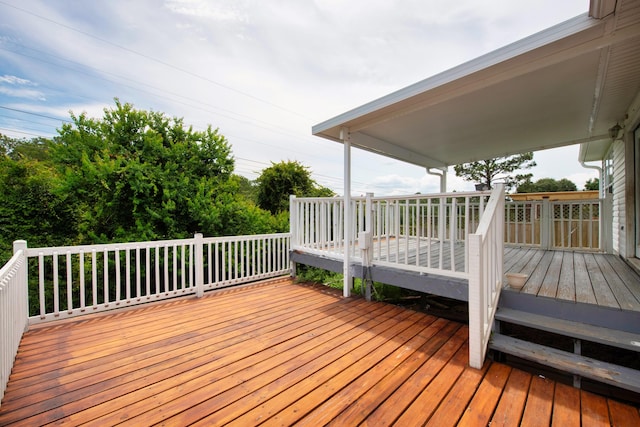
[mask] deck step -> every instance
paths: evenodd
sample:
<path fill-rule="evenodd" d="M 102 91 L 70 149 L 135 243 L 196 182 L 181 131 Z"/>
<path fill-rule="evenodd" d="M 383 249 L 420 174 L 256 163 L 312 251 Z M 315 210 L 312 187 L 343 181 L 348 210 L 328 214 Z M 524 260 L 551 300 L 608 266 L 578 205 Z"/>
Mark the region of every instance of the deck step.
<path fill-rule="evenodd" d="M 600 361 L 538 344 L 533 343 L 500 334 L 493 334 L 489 344 L 490 349 L 498 351 L 560 370 L 567 373 L 590 379 L 635 392 L 640 394 L 640 371 Z"/>
<path fill-rule="evenodd" d="M 558 334 L 569 337 L 602 344 L 624 349 L 640 352 L 640 334 L 636 334 L 582 323 L 559 319 L 523 311 L 505 308 L 499 308 L 496 313 L 495 319 L 504 322 L 514 324 Z"/>

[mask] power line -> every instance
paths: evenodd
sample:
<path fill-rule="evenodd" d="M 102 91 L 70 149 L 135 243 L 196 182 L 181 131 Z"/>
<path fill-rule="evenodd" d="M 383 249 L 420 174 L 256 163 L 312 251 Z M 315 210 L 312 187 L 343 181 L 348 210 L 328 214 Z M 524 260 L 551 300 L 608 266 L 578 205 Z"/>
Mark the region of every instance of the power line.
<path fill-rule="evenodd" d="M 37 49 L 12 42 L 15 46 L 36 52 L 38 56 L 29 55 L 25 53 L 0 47 L 0 49 L 18 55 L 35 60 L 40 62 L 86 75 L 92 78 L 102 80 L 122 86 L 160 98 L 185 105 L 208 113 L 212 113 L 247 124 L 270 131 L 296 137 L 298 136 L 290 133 L 287 129 L 275 124 L 271 123 L 205 102 L 157 87 L 128 77 L 104 70 L 102 70 L 60 57 Z M 213 111 L 190 104 L 133 86 L 105 78 L 102 74 L 110 75 L 116 78 L 128 81 L 140 86 L 144 86 L 186 100 L 212 108 L 218 111 Z M 92 73 L 75 68 L 44 60 L 42 56 L 48 56 L 60 61 L 63 61 L 92 71 Z M 221 114 L 219 111 L 225 112 L 249 120 L 248 122 L 244 121 L 239 118 Z M 255 124 L 260 123 L 275 128 L 273 129 Z"/>
<path fill-rule="evenodd" d="M 13 129 L 5 128 L 0 127 L 0 130 L 7 131 L 5 132 L 17 133 L 21 134 L 28 135 L 38 138 L 47 138 L 39 134 L 35 134 L 33 133 L 16 130 Z"/>
<path fill-rule="evenodd" d="M 50 116 L 38 113 L 30 112 L 25 110 L 3 106 L 0 105 L 0 109 L 2 109 L 21 113 L 22 114 L 26 114 L 43 118 L 70 123 L 72 123 L 72 122 L 68 120 Z"/>
<path fill-rule="evenodd" d="M 287 109 L 278 105 L 210 79 L 151 56 L 117 44 L 105 39 L 37 14 L 25 9 L 12 5 L 0 0 L 0 4 L 7 6 L 40 19 L 62 27 L 139 56 L 199 79 L 225 88 L 301 117 L 306 117 L 296 112 Z M 26 47 L 14 42 L 16 46 L 22 47 L 56 59 L 78 65 L 93 71 L 100 71 L 97 76 L 89 74 L 93 77 L 114 83 L 158 97 L 163 97 L 156 93 L 143 90 L 138 86 L 144 86 L 204 105 L 218 109 L 218 107 L 178 94 L 173 93 L 127 77 L 90 67 L 32 48 Z M 257 119 L 227 110 L 222 110 L 236 115 L 247 118 L 250 122 L 243 122 L 272 132 L 281 133 L 286 136 L 301 137 L 287 132 L 284 128 L 265 122 L 261 122 L 281 129 L 288 133 L 285 133 L 256 124 Z M 231 134 L 224 134 L 230 137 L 262 145 L 270 146 L 278 149 L 285 150 L 290 154 L 293 150 L 289 147 L 282 147 Z M 70 69 L 75 72 L 87 74 L 81 70 L 68 67 L 43 60 L 42 57 L 34 57 L 21 52 L 11 51 L 13 53 L 56 66 Z M 207 112 L 214 113 L 235 120 L 240 120 L 239 118 L 227 116 L 223 114 L 198 107 L 168 97 L 164 98 L 174 102 L 180 102 L 187 106 Z M 120 79 L 127 80 L 135 83 L 138 87 L 125 85 L 121 82 L 115 82 L 99 75 L 100 74 L 108 74 Z M 341 178 L 326 176 L 328 175 L 314 174 L 320 177 L 341 182 Z M 305 156 L 310 153 L 296 152 Z M 27 114 L 38 114 L 22 111 Z"/>
<path fill-rule="evenodd" d="M 98 36 L 56 21 L 52 19 L 39 15 L 33 12 L 0 0 L 0 4 L 7 6 L 40 19 L 97 40 L 101 42 L 157 63 L 196 78 L 237 93 L 247 97 L 271 106 L 296 116 L 308 119 L 308 118 L 295 111 L 291 110 L 269 101 L 255 96 L 248 93 L 216 81 L 183 68 L 177 66 L 149 55 L 112 42 Z"/>

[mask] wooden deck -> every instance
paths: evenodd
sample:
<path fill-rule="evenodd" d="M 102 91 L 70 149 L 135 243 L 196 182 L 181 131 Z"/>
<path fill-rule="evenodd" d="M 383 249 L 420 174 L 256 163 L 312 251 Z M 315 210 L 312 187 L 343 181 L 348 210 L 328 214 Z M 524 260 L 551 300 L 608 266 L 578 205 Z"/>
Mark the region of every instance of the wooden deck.
<path fill-rule="evenodd" d="M 532 248 L 505 247 L 505 272 L 524 273 L 529 276 L 521 293 L 553 298 L 568 301 L 591 304 L 625 310 L 640 311 L 640 276 L 617 256 L 609 254 L 582 252 L 539 250 Z"/>
<path fill-rule="evenodd" d="M 468 367 L 467 326 L 391 305 L 354 298 L 345 299 L 325 287 L 293 284 L 290 279 L 279 279 L 247 287 L 212 293 L 200 299 L 186 298 L 117 313 L 40 326 L 29 331 L 24 337 L 0 412 L 0 425 L 88 424 L 93 425 L 189 425 L 357 425 L 525 425 L 640 425 L 639 409 L 488 360 L 480 371 Z"/>

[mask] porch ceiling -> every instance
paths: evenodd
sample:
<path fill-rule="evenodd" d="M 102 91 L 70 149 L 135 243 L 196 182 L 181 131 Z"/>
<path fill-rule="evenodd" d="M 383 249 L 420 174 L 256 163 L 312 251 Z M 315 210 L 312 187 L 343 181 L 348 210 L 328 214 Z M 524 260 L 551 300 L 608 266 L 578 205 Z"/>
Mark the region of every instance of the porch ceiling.
<path fill-rule="evenodd" d="M 640 89 L 640 0 L 620 0 L 615 13 L 602 19 L 580 16 L 435 76 L 417 83 L 314 126 L 313 135 L 339 141 L 341 128 L 348 128 L 353 146 L 425 167 L 440 167 L 524 152 L 580 143 L 585 144 L 585 154 L 590 143 L 599 146 L 610 139 L 608 131 L 617 122 L 624 123 L 625 115 Z M 591 16 L 599 16 L 592 9 Z"/>

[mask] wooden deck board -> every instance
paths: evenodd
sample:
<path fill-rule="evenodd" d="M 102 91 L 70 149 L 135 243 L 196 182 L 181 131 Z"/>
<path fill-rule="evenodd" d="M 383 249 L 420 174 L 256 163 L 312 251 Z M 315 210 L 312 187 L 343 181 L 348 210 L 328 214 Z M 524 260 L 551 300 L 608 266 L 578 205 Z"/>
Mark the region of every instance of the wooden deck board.
<path fill-rule="evenodd" d="M 580 410 L 580 390 L 577 389 L 570 386 L 558 383 L 556 384 L 554 398 L 556 403 L 553 413 L 551 426 L 564 427 L 580 426 L 580 418 L 575 416 Z"/>
<path fill-rule="evenodd" d="M 622 309 L 636 310 L 640 308 L 640 306 L 634 296 L 625 285 L 622 279 L 618 275 L 606 258 L 602 257 L 595 257 L 595 260 L 603 275 L 608 285 L 608 286 L 617 302 Z"/>
<path fill-rule="evenodd" d="M 624 281 L 625 285 L 638 301 L 640 301 L 640 280 L 638 280 L 638 273 L 632 269 L 623 261 L 618 257 L 609 257 L 607 259 L 614 269 L 620 278 Z"/>
<path fill-rule="evenodd" d="M 551 382 L 540 389 L 539 378 L 488 360 L 482 370 L 468 368 L 467 326 L 386 304 L 341 297 L 338 293 L 323 287 L 295 284 L 285 278 L 243 288 L 212 293 L 200 299 L 185 298 L 113 314 L 105 314 L 35 327 L 25 335 L 0 411 L 0 425 L 40 425 L 56 423 L 100 425 L 165 423 L 170 424 L 288 425 L 357 424 L 370 425 L 455 424 L 459 423 L 503 425 L 529 419 L 540 412 L 594 420 L 608 419 L 635 423 L 640 417 L 636 407 L 581 392 L 580 405 L 568 405 L 567 393 L 545 392 Z"/>
<path fill-rule="evenodd" d="M 469 426 L 490 425 L 491 417 L 502 394 L 511 371 L 510 367 L 500 364 L 493 364 L 484 378 L 473 399 L 468 406 L 457 426 Z"/>
<path fill-rule="evenodd" d="M 548 251 L 526 248 L 510 248 L 509 252 L 505 251 L 505 272 L 524 273 L 529 275 L 524 287 L 521 292 L 545 297 L 635 311 L 640 311 L 640 277 L 617 256 L 608 254 L 561 251 Z M 515 263 L 510 258 L 516 259 Z"/>
<path fill-rule="evenodd" d="M 532 379 L 526 404 L 521 423 L 522 427 L 539 426 L 547 426 L 550 424 L 553 407 L 553 401 L 555 382 L 539 376 L 534 376 Z"/>
<path fill-rule="evenodd" d="M 522 292 L 535 295 L 539 292 L 543 282 L 548 272 L 549 267 L 553 258 L 553 252 L 545 251 L 535 265 L 528 268 L 533 267 L 528 279 L 523 287 Z"/>
<path fill-rule="evenodd" d="M 597 302 L 586 266 L 586 262 L 583 253 L 574 253 L 574 264 L 575 280 L 574 284 L 576 291 L 576 302 L 584 303 L 597 304 Z"/>
<path fill-rule="evenodd" d="M 558 291 L 560 276 L 563 260 L 563 253 L 558 251 L 559 252 L 554 252 L 548 269 L 543 279 L 540 287 L 538 293 L 539 296 L 543 296 L 555 298 Z"/>
<path fill-rule="evenodd" d="M 493 415 L 491 421 L 491 426 L 505 427 L 506 426 L 518 426 L 522 417 L 527 398 L 532 376 L 531 374 L 518 370 L 512 370 L 503 391 L 501 398 Z"/>
<path fill-rule="evenodd" d="M 571 252 L 563 252 L 562 265 L 558 284 L 558 288 L 556 296 L 559 299 L 570 301 L 576 301 L 575 271 L 574 262 L 574 254 Z"/>
<path fill-rule="evenodd" d="M 589 274 L 597 303 L 604 306 L 619 308 L 619 305 L 610 287 L 593 254 L 587 253 L 584 255 L 587 271 Z"/>

